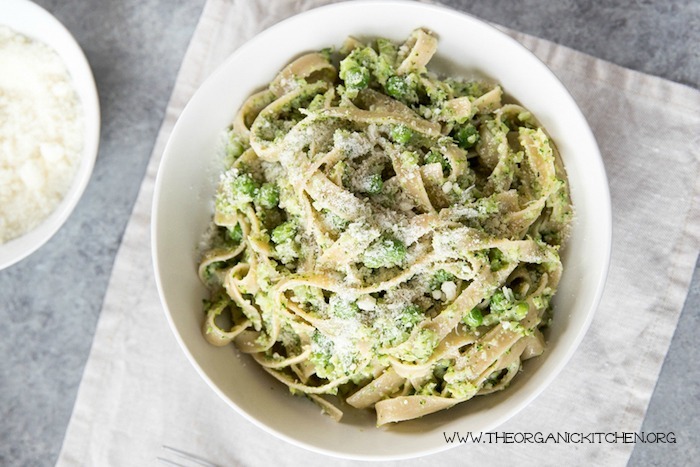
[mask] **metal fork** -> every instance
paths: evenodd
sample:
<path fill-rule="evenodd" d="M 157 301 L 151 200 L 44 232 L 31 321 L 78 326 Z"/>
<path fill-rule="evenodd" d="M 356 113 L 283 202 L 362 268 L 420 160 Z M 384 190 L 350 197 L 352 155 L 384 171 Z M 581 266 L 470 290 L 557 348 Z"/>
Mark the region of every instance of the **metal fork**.
<path fill-rule="evenodd" d="M 176 456 L 188 462 L 187 464 L 182 464 L 162 457 L 158 457 L 155 459 L 162 464 L 174 467 L 190 467 L 194 465 L 205 467 L 219 467 L 218 465 L 210 462 L 198 456 L 169 446 L 163 445 L 162 448 Z"/>

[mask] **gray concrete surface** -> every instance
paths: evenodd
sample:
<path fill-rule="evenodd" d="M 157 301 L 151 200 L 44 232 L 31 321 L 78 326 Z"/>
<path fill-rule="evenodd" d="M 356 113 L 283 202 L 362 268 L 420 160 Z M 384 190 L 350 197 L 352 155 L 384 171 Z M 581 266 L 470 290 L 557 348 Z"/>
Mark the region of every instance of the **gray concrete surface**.
<path fill-rule="evenodd" d="M 82 46 L 92 66 L 99 90 L 103 121 L 100 152 L 92 179 L 75 212 L 55 237 L 30 258 L 0 272 L 0 405 L 0 466 L 54 465 L 71 412 L 117 249 L 134 202 L 181 61 L 205 0 L 118 0 L 37 0 L 68 27 Z M 475 16 L 553 41 L 630 68 L 700 88 L 700 2 L 691 0 L 584 1 L 523 0 L 446 0 L 448 4 Z M 695 277 L 643 425 L 645 431 L 675 431 L 679 444 L 638 444 L 635 448 L 629 465 L 696 465 L 700 454 L 700 372 L 697 337 L 700 333 L 700 267 L 696 267 Z"/>

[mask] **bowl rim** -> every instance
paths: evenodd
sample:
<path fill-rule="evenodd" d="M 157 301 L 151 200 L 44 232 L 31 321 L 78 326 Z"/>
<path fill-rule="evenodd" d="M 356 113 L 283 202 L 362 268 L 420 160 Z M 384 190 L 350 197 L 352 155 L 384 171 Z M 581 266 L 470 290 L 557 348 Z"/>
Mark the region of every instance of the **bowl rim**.
<path fill-rule="evenodd" d="M 151 233 L 152 259 L 157 287 L 163 310 L 171 330 L 190 363 L 211 389 L 239 414 L 259 428 L 294 445 L 315 452 L 339 458 L 378 461 L 409 459 L 444 451 L 456 445 L 446 443 L 431 449 L 403 454 L 378 455 L 374 454 L 341 452 L 304 442 L 260 421 L 226 395 L 211 379 L 192 354 L 178 330 L 169 307 L 164 288 L 158 248 L 159 225 L 157 215 L 163 193 L 163 167 L 167 165 L 173 150 L 173 135 L 177 133 L 184 116 L 192 106 L 201 90 L 217 79 L 218 75 L 226 72 L 227 64 L 235 61 L 257 42 L 305 16 L 350 8 L 372 8 L 394 6 L 432 12 L 478 22 L 538 62 L 543 72 L 551 76 L 568 100 L 570 108 L 583 123 L 584 137 L 590 140 L 596 152 L 590 156 L 594 172 L 604 188 L 599 197 L 601 210 L 598 214 L 603 237 L 607 240 L 601 252 L 601 266 L 595 277 L 594 293 L 584 320 L 573 337 L 567 343 L 566 351 L 553 368 L 548 371 L 537 387 L 519 402 L 516 407 L 503 416 L 495 419 L 484 431 L 492 430 L 509 420 L 527 406 L 544 391 L 561 372 L 574 355 L 590 326 L 603 294 L 609 269 L 612 249 L 612 212 L 608 179 L 600 150 L 590 125 L 568 89 L 548 66 L 524 45 L 492 24 L 475 16 L 444 5 L 406 0 L 352 0 L 323 5 L 291 16 L 263 30 L 241 45 L 223 60 L 216 68 L 199 86 L 178 117 L 163 151 L 156 178 L 152 202 Z"/>
<path fill-rule="evenodd" d="M 0 245 L 0 270 L 7 268 L 31 255 L 50 240 L 64 224 L 72 213 L 84 193 L 92 174 L 96 160 L 99 146 L 101 119 L 98 93 L 91 67 L 82 49 L 70 31 L 54 16 L 44 8 L 28 0 L 5 0 L 0 3 L 1 25 L 45 44 L 59 55 L 71 77 L 83 111 L 83 149 L 70 186 L 60 202 L 50 214 L 34 228 Z M 55 40 L 55 44 L 48 41 L 49 37 Z"/>

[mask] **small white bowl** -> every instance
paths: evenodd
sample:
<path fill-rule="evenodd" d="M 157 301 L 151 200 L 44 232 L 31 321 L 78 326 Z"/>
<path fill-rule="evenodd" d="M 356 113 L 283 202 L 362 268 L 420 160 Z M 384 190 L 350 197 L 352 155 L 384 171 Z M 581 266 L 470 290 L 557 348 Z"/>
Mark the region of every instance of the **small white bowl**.
<path fill-rule="evenodd" d="M 177 122 L 163 156 L 156 183 L 152 220 L 153 258 L 159 292 L 172 330 L 192 364 L 217 394 L 256 425 L 296 445 L 334 456 L 359 459 L 402 459 L 449 449 L 442 432 L 492 431 L 528 404 L 551 382 L 569 360 L 585 334 L 601 296 L 609 263 L 611 240 L 611 215 L 608 185 L 598 146 L 584 117 L 565 87 L 543 63 L 516 41 L 482 21 L 446 8 L 414 2 L 363 1 L 336 4 L 309 11 L 282 22 L 263 32 L 233 53 L 194 95 Z M 548 348 L 542 356 L 525 362 L 524 370 L 505 391 L 470 400 L 452 409 L 384 429 L 376 429 L 373 413 L 350 411 L 340 424 L 329 420 L 311 401 L 290 395 L 288 390 L 265 373 L 251 358 L 239 354 L 232 346 L 217 348 L 208 344 L 201 335 L 201 300 L 208 294 L 197 278 L 197 245 L 211 218 L 217 166 L 217 142 L 246 97 L 272 80 L 278 70 L 299 54 L 332 45 L 339 46 L 348 35 L 404 40 L 415 27 L 427 27 L 439 36 L 438 55 L 433 64 L 452 74 L 477 73 L 496 79 L 510 94 L 538 117 L 557 144 L 569 174 L 571 192 L 577 215 L 569 243 L 563 253 L 565 271 L 554 303 L 554 320 L 548 336 Z"/>
<path fill-rule="evenodd" d="M 0 25 L 8 27 L 26 36 L 44 43 L 56 51 L 63 61 L 71 76 L 73 84 L 80 99 L 84 117 L 84 134 L 83 153 L 71 187 L 54 211 L 38 226 L 21 236 L 0 245 L 0 270 L 14 264 L 37 250 L 55 234 L 67 219 L 75 207 L 83 193 L 91 176 L 98 150 L 100 127 L 100 111 L 97 91 L 91 69 L 80 47 L 68 30 L 46 10 L 27 0 L 2 0 L 0 4 Z"/>

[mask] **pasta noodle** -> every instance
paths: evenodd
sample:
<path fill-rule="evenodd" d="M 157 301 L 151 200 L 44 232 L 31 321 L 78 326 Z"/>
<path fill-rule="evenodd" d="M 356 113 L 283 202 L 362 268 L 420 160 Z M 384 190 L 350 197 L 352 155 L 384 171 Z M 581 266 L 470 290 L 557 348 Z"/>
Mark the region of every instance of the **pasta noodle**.
<path fill-rule="evenodd" d="M 376 410 L 378 425 L 413 419 L 454 406 L 473 397 L 504 389 L 518 372 L 522 361 L 543 353 L 543 330 L 551 316 L 550 300 L 556 290 L 562 267 L 559 254 L 573 216 L 564 169 L 554 144 L 532 114 L 519 105 L 502 103 L 503 91 L 498 84 L 439 76 L 425 68 L 437 49 L 437 39 L 428 30 L 416 29 L 402 46 L 381 38 L 366 44 L 351 37 L 339 51 L 327 50 L 302 56 L 283 69 L 268 88 L 251 96 L 243 105 L 227 133 L 226 168 L 220 178 L 209 242 L 199 267 L 199 276 L 212 294 L 205 304 L 204 337 L 215 346 L 234 344 L 294 393 L 306 395 L 337 421 L 347 406 Z"/>

